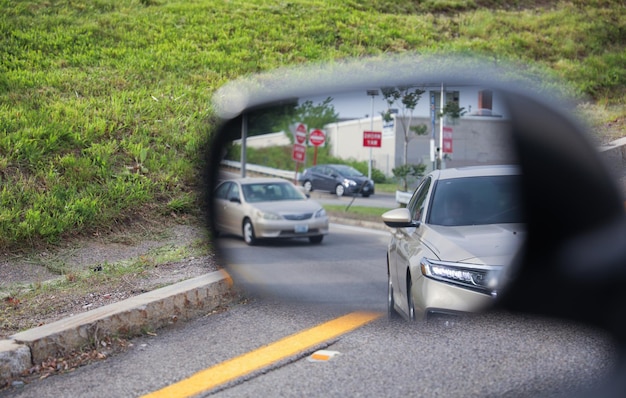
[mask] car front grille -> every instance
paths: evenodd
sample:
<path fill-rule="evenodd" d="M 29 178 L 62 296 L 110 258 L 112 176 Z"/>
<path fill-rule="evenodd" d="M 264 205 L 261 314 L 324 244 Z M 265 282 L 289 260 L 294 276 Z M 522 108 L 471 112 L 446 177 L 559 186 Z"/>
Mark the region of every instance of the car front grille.
<path fill-rule="evenodd" d="M 304 213 L 302 214 L 290 214 L 282 215 L 284 219 L 288 220 L 295 221 L 310 219 L 313 215 L 313 213 Z"/>

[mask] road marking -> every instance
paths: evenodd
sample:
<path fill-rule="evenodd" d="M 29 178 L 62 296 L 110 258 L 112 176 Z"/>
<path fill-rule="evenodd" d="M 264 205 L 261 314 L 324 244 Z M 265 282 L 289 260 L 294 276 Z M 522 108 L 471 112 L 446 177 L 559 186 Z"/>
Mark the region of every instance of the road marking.
<path fill-rule="evenodd" d="M 308 357 L 308 360 L 312 362 L 326 362 L 334 358 L 335 356 L 339 355 L 339 352 L 335 351 L 325 350 L 318 350 Z"/>
<path fill-rule="evenodd" d="M 217 387 L 228 382 L 273 364 L 279 361 L 311 348 L 321 343 L 358 328 L 382 316 L 382 313 L 366 312 L 354 312 L 332 320 L 328 322 L 284 338 L 280 340 L 250 352 L 226 361 L 201 371 L 188 378 L 159 390 L 143 396 L 145 398 L 157 398 L 162 397 L 177 398 L 190 397 Z"/>

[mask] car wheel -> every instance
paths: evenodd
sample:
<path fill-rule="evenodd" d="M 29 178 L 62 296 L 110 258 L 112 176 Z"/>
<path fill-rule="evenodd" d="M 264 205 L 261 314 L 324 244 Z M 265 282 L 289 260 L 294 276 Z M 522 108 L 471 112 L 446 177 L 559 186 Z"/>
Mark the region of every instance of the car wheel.
<path fill-rule="evenodd" d="M 336 193 L 337 197 L 341 197 L 344 195 L 345 191 L 345 189 L 343 185 L 339 184 L 335 187 L 335 195 Z"/>
<path fill-rule="evenodd" d="M 397 319 L 399 315 L 395 309 L 395 304 L 393 296 L 394 292 L 393 291 L 393 287 L 390 274 L 389 276 L 388 274 L 388 288 L 387 307 L 387 311 L 388 319 Z"/>
<path fill-rule="evenodd" d="M 318 244 L 322 242 L 324 236 L 323 235 L 319 235 L 317 236 L 313 236 L 309 237 L 309 239 L 310 243 L 314 244 Z"/>
<path fill-rule="evenodd" d="M 362 197 L 367 198 L 371 195 L 368 193 L 364 193 L 363 192 Z"/>
<path fill-rule="evenodd" d="M 416 318 L 415 315 L 415 306 L 414 301 L 411 290 L 412 284 L 410 274 L 408 276 L 407 290 L 408 310 L 409 322 L 414 322 Z"/>
<path fill-rule="evenodd" d="M 313 189 L 311 181 L 307 180 L 303 182 L 303 186 L 306 192 L 310 192 L 314 190 Z"/>
<path fill-rule="evenodd" d="M 246 244 L 251 246 L 256 244 L 257 243 L 257 239 L 256 239 L 253 226 L 250 220 L 246 219 L 243 224 L 242 231 L 243 237 Z"/>

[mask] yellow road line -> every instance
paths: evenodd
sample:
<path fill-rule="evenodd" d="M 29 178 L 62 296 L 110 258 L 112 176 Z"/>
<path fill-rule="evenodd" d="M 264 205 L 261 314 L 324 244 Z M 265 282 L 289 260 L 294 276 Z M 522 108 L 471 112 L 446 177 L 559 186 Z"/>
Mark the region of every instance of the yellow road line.
<path fill-rule="evenodd" d="M 221 363 L 201 371 L 188 378 L 157 391 L 147 394 L 143 398 L 155 398 L 159 397 L 178 398 L 189 397 L 214 388 L 277 362 L 283 359 L 297 354 L 312 347 L 362 326 L 380 317 L 381 313 L 363 312 L 354 312 L 335 319 L 299 333 L 284 338 L 271 344 Z"/>

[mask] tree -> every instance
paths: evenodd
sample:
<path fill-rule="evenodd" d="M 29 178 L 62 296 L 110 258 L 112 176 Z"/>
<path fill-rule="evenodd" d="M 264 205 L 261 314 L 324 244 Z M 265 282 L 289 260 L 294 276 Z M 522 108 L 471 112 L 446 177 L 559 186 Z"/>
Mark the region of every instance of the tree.
<path fill-rule="evenodd" d="M 295 110 L 294 118 L 293 122 L 301 122 L 312 128 L 317 128 L 321 129 L 327 124 L 336 122 L 340 116 L 335 110 L 333 103 L 332 105 L 333 98 L 328 96 L 325 100 L 315 105 L 310 99 L 300 104 Z"/>
<path fill-rule="evenodd" d="M 327 124 L 338 121 L 339 116 L 332 103 L 333 97 L 328 97 L 321 102 L 314 104 L 312 100 L 307 100 L 297 105 L 288 113 L 275 120 L 275 131 L 290 131 L 295 123 L 304 123 L 309 129 L 314 128 L 322 129 Z M 295 137 L 291 136 L 292 142 Z"/>
<path fill-rule="evenodd" d="M 399 86 L 397 87 L 385 87 L 381 88 L 382 95 L 387 104 L 387 110 L 381 113 L 383 120 L 387 122 L 392 121 L 392 109 L 398 109 L 400 117 L 395 119 L 399 122 L 403 133 L 404 143 L 403 165 L 392 170 L 395 176 L 401 179 L 404 192 L 408 190 L 408 181 L 410 176 L 421 176 L 425 169 L 425 165 L 408 165 L 408 142 L 417 135 L 424 135 L 427 131 L 427 126 L 423 124 L 416 126 L 411 126 L 413 113 L 425 90 L 416 87 L 406 86 Z"/>
<path fill-rule="evenodd" d="M 426 165 L 422 163 L 418 164 L 405 164 L 398 167 L 392 169 L 392 173 L 397 177 L 400 178 L 403 183 L 403 190 L 406 191 L 408 190 L 408 186 L 409 180 L 413 180 L 423 176 L 426 168 Z"/>
<path fill-rule="evenodd" d="M 466 114 L 467 112 L 464 107 L 460 107 L 458 103 L 454 101 L 450 101 L 446 103 L 446 104 L 439 115 L 439 117 L 448 117 L 453 120 L 453 124 L 456 124 L 456 120 L 457 120 L 462 116 Z"/>

